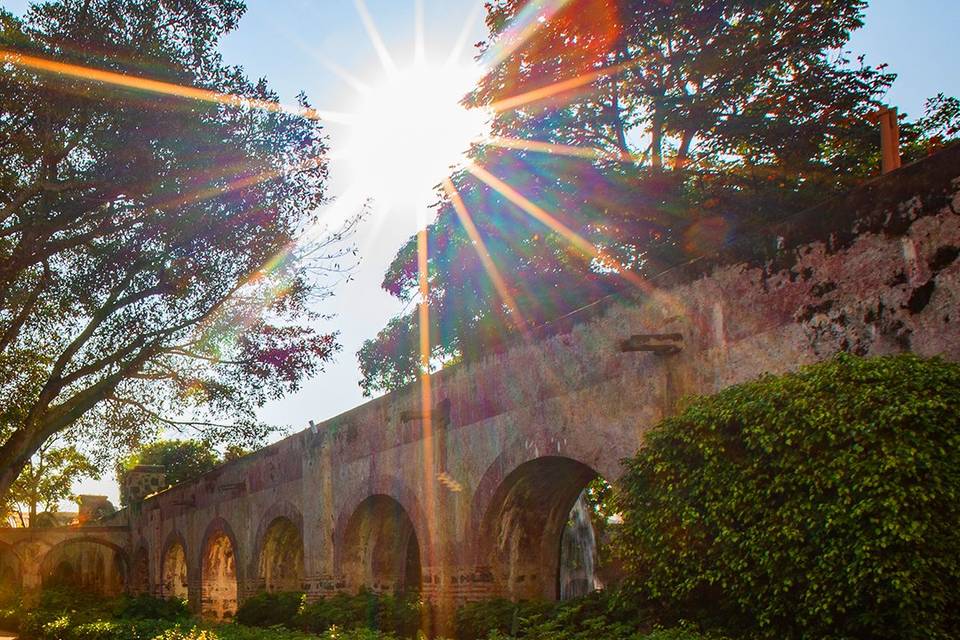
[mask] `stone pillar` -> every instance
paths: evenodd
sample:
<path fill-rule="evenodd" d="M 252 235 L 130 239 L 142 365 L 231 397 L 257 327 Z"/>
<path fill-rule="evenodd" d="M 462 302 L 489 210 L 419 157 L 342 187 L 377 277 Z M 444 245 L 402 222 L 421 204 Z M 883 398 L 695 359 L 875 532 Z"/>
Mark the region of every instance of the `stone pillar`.
<path fill-rule="evenodd" d="M 126 473 L 121 490 L 124 503 L 129 506 L 140 502 L 146 497 L 166 488 L 165 469 L 160 465 L 138 465 Z"/>

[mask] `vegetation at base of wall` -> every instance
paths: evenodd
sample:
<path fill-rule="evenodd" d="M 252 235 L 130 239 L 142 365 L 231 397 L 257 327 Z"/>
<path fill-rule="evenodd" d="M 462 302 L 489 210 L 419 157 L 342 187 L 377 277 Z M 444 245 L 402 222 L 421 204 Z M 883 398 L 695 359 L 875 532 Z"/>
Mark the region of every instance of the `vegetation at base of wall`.
<path fill-rule="evenodd" d="M 287 592 L 271 593 L 263 592 L 244 600 L 238 608 L 235 619 L 240 624 L 249 626 L 268 627 L 279 625 L 289 626 L 305 604 L 305 595 L 301 592 Z"/>
<path fill-rule="evenodd" d="M 903 355 L 864 359 L 842 355 L 784 376 L 766 376 L 698 400 L 648 433 L 645 447 L 630 461 L 617 494 L 624 521 L 617 543 L 629 575 L 636 576 L 629 593 L 658 602 L 660 609 L 750 639 L 896 638 L 900 640 L 960 637 L 960 426 L 960 364 Z"/>
<path fill-rule="evenodd" d="M 19 632 L 24 640 L 117 640 L 125 639 L 150 640 L 158 634 L 174 626 L 190 625 L 190 614 L 184 602 L 176 599 L 165 600 L 146 596 L 122 596 L 112 599 L 106 599 L 96 594 L 72 589 L 48 589 L 41 592 L 37 602 L 14 602 L 0 612 L 2 624 Z"/>
<path fill-rule="evenodd" d="M 425 616 L 430 616 L 427 606 L 416 593 L 394 595 L 384 594 L 375 594 L 364 590 L 355 595 L 340 593 L 305 605 L 292 622 L 293 626 L 298 629 L 311 632 L 319 632 L 334 626 L 344 629 L 366 628 L 395 634 L 402 638 L 415 638 Z"/>
<path fill-rule="evenodd" d="M 427 606 L 416 593 L 394 595 L 382 594 L 361 590 L 358 594 L 341 593 L 312 602 L 306 603 L 302 593 L 262 593 L 246 599 L 239 607 L 236 618 L 237 622 L 248 626 L 269 627 L 281 625 L 287 628 L 316 633 L 335 627 L 344 630 L 363 628 L 395 634 L 402 638 L 415 638 L 425 616 L 429 615 Z"/>
<path fill-rule="evenodd" d="M 283 628 L 271 628 L 267 629 L 237 625 L 221 625 L 214 627 L 206 627 L 197 626 L 187 630 L 173 629 L 151 640 L 397 640 L 394 635 L 364 628 L 347 630 L 336 628 L 326 630 L 317 635 L 288 630 Z"/>
<path fill-rule="evenodd" d="M 386 640 L 425 639 L 419 629 L 422 615 L 429 615 L 412 596 L 391 596 L 362 593 L 354 595 L 343 594 L 300 606 L 297 612 L 281 625 L 249 626 L 238 623 L 219 624 L 199 621 L 191 617 L 182 601 L 156 599 L 148 596 L 125 596 L 111 600 L 87 593 L 62 589 L 45 591 L 34 605 L 6 602 L 0 604 L 19 613 L 10 628 L 18 629 L 23 640 Z M 602 592 L 576 600 L 559 603 L 535 602 L 514 603 L 504 600 L 495 600 L 467 605 L 458 612 L 456 638 L 463 640 L 708 640 L 694 629 L 652 630 L 640 610 L 623 606 L 618 599 Z M 299 594 L 277 594 L 270 597 L 254 596 L 260 607 L 302 599 Z M 248 614 L 256 611 L 257 607 L 247 607 Z"/>
<path fill-rule="evenodd" d="M 616 590 L 596 591 L 584 597 L 560 602 L 528 601 L 515 602 L 504 599 L 494 599 L 467 604 L 459 608 L 456 614 L 456 639 L 461 640 L 630 640 L 689 640 L 706 638 L 698 630 L 687 624 L 668 631 L 654 629 L 655 616 L 647 605 L 621 597 Z"/>

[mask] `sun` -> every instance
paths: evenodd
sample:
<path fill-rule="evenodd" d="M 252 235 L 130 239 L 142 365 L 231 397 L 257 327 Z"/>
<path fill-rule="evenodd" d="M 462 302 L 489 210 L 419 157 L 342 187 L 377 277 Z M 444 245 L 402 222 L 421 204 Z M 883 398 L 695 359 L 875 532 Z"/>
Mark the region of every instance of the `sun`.
<path fill-rule="evenodd" d="M 464 107 L 463 100 L 480 76 L 479 67 L 452 64 L 436 65 L 423 61 L 407 68 L 390 70 L 381 81 L 361 91 L 357 106 L 351 110 L 355 117 L 343 154 L 365 189 L 372 197 L 394 203 L 425 205 L 433 190 L 464 158 L 472 143 L 483 142 L 489 125 L 489 115 L 482 109 Z"/>

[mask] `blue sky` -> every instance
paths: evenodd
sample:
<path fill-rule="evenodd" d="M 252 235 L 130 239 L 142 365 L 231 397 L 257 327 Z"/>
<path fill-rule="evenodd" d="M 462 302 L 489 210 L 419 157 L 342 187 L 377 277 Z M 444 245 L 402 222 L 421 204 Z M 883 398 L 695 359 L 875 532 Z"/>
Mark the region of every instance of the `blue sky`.
<path fill-rule="evenodd" d="M 356 104 L 356 92 L 329 66 L 330 62 L 362 80 L 374 82 L 380 73 L 380 64 L 352 0 L 248 0 L 248 11 L 237 30 L 225 38 L 221 49 L 226 62 L 243 66 L 252 77 L 265 76 L 286 102 L 302 89 L 316 108 L 348 111 Z M 363 340 L 373 336 L 401 306 L 379 288 L 383 273 L 399 246 L 416 231 L 416 216 L 410 208 L 393 207 L 362 227 L 357 238 L 361 259 L 352 281 L 338 286 L 334 297 L 325 303 L 324 310 L 336 314 L 325 328 L 339 331 L 343 349 L 326 371 L 304 385 L 299 393 L 265 407 L 260 414 L 264 420 L 301 429 L 310 421 L 327 419 L 362 402 L 355 354 Z M 960 74 L 956 69 L 956 32 L 960 24 L 960 2 L 953 0 L 872 0 L 866 13 L 866 27 L 854 34 L 849 48 L 853 54 L 864 53 L 869 64 L 889 63 L 890 70 L 899 75 L 887 101 L 914 116 L 920 113 L 925 99 L 939 92 L 960 96 Z M 482 20 L 482 0 L 423 0 L 426 60 L 444 60 L 465 28 L 469 45 L 485 38 Z M 367 0 L 367 7 L 396 63 L 401 68 L 412 60 L 414 37 L 414 0 Z M 100 482 L 86 481 L 77 489 L 84 493 L 108 493 L 115 501 L 117 493 L 111 477 Z M 342 193 L 351 179 L 333 160 L 330 195 Z M 14 13 L 22 13 L 28 3 L 24 0 L 0 2 Z M 344 132 L 331 124 L 329 130 L 334 150 Z M 470 45 L 461 56 L 466 60 L 473 55 Z"/>

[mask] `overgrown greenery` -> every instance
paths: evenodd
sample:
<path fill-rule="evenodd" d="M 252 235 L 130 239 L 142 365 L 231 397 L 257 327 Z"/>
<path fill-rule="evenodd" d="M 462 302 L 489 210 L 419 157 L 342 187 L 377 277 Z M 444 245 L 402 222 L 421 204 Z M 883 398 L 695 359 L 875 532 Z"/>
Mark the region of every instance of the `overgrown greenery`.
<path fill-rule="evenodd" d="M 957 638 L 960 628 L 960 365 L 904 355 L 864 359 L 844 355 L 781 377 L 767 376 L 698 400 L 648 433 L 645 447 L 630 461 L 618 499 L 624 520 L 618 547 L 632 578 L 631 594 L 651 601 L 674 618 L 687 617 L 739 637 L 771 639 L 884 638 L 888 639 Z"/>
<path fill-rule="evenodd" d="M 417 637 L 423 610 L 414 597 L 396 597 L 363 593 L 352 595 L 343 594 L 305 605 L 300 594 L 261 594 L 245 601 L 236 623 L 224 624 L 200 623 L 190 618 L 182 601 L 165 601 L 146 596 L 124 597 L 109 601 L 81 592 L 52 589 L 42 594 L 41 601 L 32 607 L 21 607 L 9 602 L 0 602 L 0 627 L 18 628 L 24 640 L 347 640 L 404 640 Z M 561 603 L 515 603 L 499 600 L 470 604 L 458 611 L 456 639 L 468 640 L 707 640 L 690 626 L 668 631 L 653 629 L 648 619 L 638 615 L 637 607 L 625 607 L 603 592 L 582 599 Z M 269 607 L 283 608 L 283 616 L 271 615 Z"/>
<path fill-rule="evenodd" d="M 316 633 L 334 627 L 345 630 L 358 629 L 368 629 L 391 633 L 403 638 L 415 637 L 425 616 L 429 615 L 426 604 L 422 602 L 417 594 L 389 595 L 362 591 L 357 594 L 339 593 L 332 596 L 307 603 L 301 593 L 263 593 L 247 599 L 238 608 L 237 621 L 246 625 L 265 627 L 282 625 L 287 628 Z"/>
<path fill-rule="evenodd" d="M 492 127 L 499 142 L 474 148 L 472 160 L 508 188 L 475 171 L 459 171 L 450 178 L 462 207 L 447 192 L 438 192 L 437 220 L 427 228 L 431 366 L 441 365 L 488 354 L 528 327 L 549 322 L 623 287 L 625 270 L 650 277 L 670 265 L 717 249 L 733 236 L 843 192 L 879 174 L 880 132 L 869 120 L 895 76 L 883 67 L 871 68 L 845 51 L 851 33 L 863 25 L 865 0 L 767 0 L 575 0 L 536 9 L 537 25 L 526 0 L 497 0 L 486 4 L 490 39 L 480 47 L 490 70 L 469 100 L 480 105 L 499 105 Z M 418 302 L 422 302 L 415 238 L 409 239 L 384 275 L 383 288 L 407 304 L 407 312 L 395 317 L 358 351 L 364 394 L 394 389 L 416 380 L 421 371 Z M 960 102 L 941 94 L 929 101 L 924 116 L 901 124 L 905 161 L 919 158 L 960 134 Z M 486 252 L 505 280 L 499 286 L 484 266 Z M 542 145 L 562 145 L 545 154 Z"/>
<path fill-rule="evenodd" d="M 264 592 L 245 599 L 239 606 L 236 615 L 236 621 L 241 624 L 249 626 L 270 627 L 277 625 L 285 625 L 292 628 L 292 622 L 305 604 L 305 597 L 303 593 L 297 592 L 270 593 Z"/>
<path fill-rule="evenodd" d="M 16 513 L 16 520 L 20 527 L 32 526 L 44 526 L 43 518 L 37 518 L 41 511 L 50 513 L 58 511 L 61 501 L 73 498 L 73 484 L 82 477 L 100 478 L 100 472 L 93 462 L 74 445 L 61 442 L 54 438 L 43 443 L 32 457 L 10 489 L 7 500 L 11 510 Z"/>
<path fill-rule="evenodd" d="M 257 407 L 294 389 L 337 351 L 335 335 L 317 330 L 317 300 L 331 292 L 317 273 L 338 270 L 337 260 L 350 249 L 339 243 L 342 231 L 300 244 L 325 198 L 327 137 L 303 96 L 292 110 L 253 108 L 278 99 L 265 80 L 249 80 L 240 68 L 225 65 L 217 49 L 221 38 L 236 27 L 246 8 L 241 0 L 55 0 L 33 3 L 22 18 L 0 8 L 0 45 L 5 52 L 0 86 L 0 379 L 0 499 L 38 448 L 54 434 L 66 431 L 98 441 L 101 451 L 125 450 L 165 428 L 198 429 L 224 442 L 258 442 L 270 429 L 255 417 Z M 197 100 L 136 90 L 43 70 L 45 60 L 239 96 L 237 100 Z"/>
<path fill-rule="evenodd" d="M 402 638 L 411 638 L 415 637 L 424 617 L 429 615 L 427 604 L 421 601 L 418 594 L 402 594 L 398 595 L 378 594 L 362 591 L 356 595 L 341 593 L 305 605 L 294 619 L 293 624 L 296 628 L 311 632 L 319 632 L 334 626 L 344 629 L 355 629 L 364 628 L 381 631 Z"/>
<path fill-rule="evenodd" d="M 611 597 L 611 593 L 601 591 L 577 599 L 560 602 L 530 601 L 516 602 L 500 599 L 471 603 L 459 608 L 456 614 L 456 637 L 460 640 L 484 640 L 489 637 L 522 638 L 533 640 L 590 640 L 595 637 L 610 640 L 625 640 L 639 637 L 653 629 L 653 617 L 635 603 Z"/>

